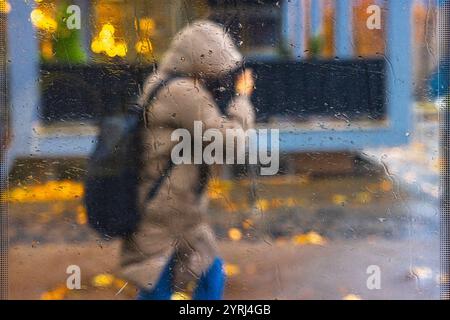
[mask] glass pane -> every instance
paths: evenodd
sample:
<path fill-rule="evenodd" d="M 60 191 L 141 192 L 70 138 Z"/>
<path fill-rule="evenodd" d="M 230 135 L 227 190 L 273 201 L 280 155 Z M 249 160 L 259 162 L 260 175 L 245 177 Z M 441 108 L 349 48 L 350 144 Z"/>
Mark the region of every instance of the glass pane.
<path fill-rule="evenodd" d="M 178 299 L 206 297 L 233 299 L 437 299 L 444 278 L 439 269 L 440 172 L 448 161 L 439 150 L 439 121 L 444 113 L 448 48 L 439 48 L 438 37 L 446 37 L 446 13 L 436 1 L 314 0 L 92 0 L 0 1 L 2 23 L 7 23 L 7 36 L 0 52 L 2 64 L 2 86 L 1 135 L 9 186 L 2 184 L 2 205 L 8 208 L 9 274 L 9 297 L 31 299 L 118 299 L 155 298 L 159 278 L 169 273 L 174 282 L 160 297 Z M 219 291 L 206 293 L 198 289 L 212 284 L 205 280 L 208 271 L 216 275 Z"/>

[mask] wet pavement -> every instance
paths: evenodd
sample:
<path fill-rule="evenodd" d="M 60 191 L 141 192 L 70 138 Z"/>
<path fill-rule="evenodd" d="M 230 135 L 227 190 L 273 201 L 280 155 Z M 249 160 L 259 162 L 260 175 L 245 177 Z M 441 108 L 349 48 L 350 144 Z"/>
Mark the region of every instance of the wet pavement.
<path fill-rule="evenodd" d="M 227 264 L 228 283 L 226 293 L 226 298 L 243 299 L 434 299 L 439 297 L 439 222 L 438 199 L 439 166 L 437 136 L 437 121 L 418 121 L 410 145 L 388 149 L 364 150 L 362 156 L 365 160 L 360 171 L 350 174 L 316 177 L 305 175 L 288 175 L 256 180 L 256 198 L 249 198 L 250 185 L 255 182 L 247 179 L 232 181 L 213 181 L 208 191 L 211 201 L 210 217 L 219 239 L 221 250 Z M 85 211 L 79 196 L 67 200 L 57 196 L 54 200 L 10 201 L 10 296 L 14 298 L 132 298 L 135 292 L 132 285 L 117 279 L 99 285 L 94 279 L 100 275 L 114 275 L 118 252 L 118 242 L 101 242 L 86 225 Z M 72 264 L 79 264 L 83 273 L 83 289 L 76 292 L 63 289 L 66 267 Z M 367 285 L 371 265 L 380 269 L 381 288 L 370 290 Z"/>

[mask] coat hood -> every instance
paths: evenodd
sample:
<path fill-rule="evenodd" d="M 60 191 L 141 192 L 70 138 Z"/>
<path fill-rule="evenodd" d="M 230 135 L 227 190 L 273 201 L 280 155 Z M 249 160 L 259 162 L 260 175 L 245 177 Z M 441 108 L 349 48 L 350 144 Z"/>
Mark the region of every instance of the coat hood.
<path fill-rule="evenodd" d="M 169 49 L 161 62 L 160 69 L 165 72 L 169 72 L 193 75 L 209 78 L 216 78 L 228 73 L 238 67 L 242 61 L 242 57 L 229 34 L 219 25 L 207 20 L 201 20 L 191 24 L 186 27 L 176 35 Z"/>
<path fill-rule="evenodd" d="M 243 58 L 233 41 L 230 35 L 219 25 L 213 22 L 206 20 L 199 20 L 183 28 L 174 38 L 168 50 L 163 57 L 157 71 L 148 77 L 144 86 L 143 94 L 139 102 L 146 102 L 148 94 L 157 84 L 161 79 L 165 79 L 171 74 L 175 74 L 212 80 L 218 79 L 230 73 L 241 66 Z"/>

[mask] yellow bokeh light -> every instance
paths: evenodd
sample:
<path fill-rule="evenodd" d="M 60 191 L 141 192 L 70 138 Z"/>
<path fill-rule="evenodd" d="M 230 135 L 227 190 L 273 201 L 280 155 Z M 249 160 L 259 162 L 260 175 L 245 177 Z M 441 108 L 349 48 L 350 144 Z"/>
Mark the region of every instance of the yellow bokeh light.
<path fill-rule="evenodd" d="M 109 287 L 113 284 L 114 280 L 115 279 L 113 275 L 105 273 L 103 274 L 99 274 L 95 276 L 92 280 L 92 282 L 93 286 L 103 288 Z"/>
<path fill-rule="evenodd" d="M 106 54 L 110 57 L 115 57 L 117 55 L 117 51 L 115 46 L 113 46 L 109 47 L 106 51 Z"/>
<path fill-rule="evenodd" d="M 294 244 L 301 245 L 317 245 L 322 246 L 326 244 L 326 240 L 321 235 L 314 231 L 311 231 L 305 234 L 301 234 L 294 236 L 292 240 Z"/>
<path fill-rule="evenodd" d="M 94 40 L 91 44 L 91 50 L 95 53 L 101 53 L 102 51 L 102 46 L 100 41 L 98 40 Z"/>
<path fill-rule="evenodd" d="M 122 42 L 121 42 L 116 45 L 116 52 L 118 56 L 122 57 L 126 56 L 127 50 L 128 49 L 126 43 Z"/>
<path fill-rule="evenodd" d="M 103 25 L 101 30 L 99 34 L 99 37 L 103 39 L 111 38 L 114 36 L 115 30 L 114 26 L 108 23 L 104 25 Z"/>
<path fill-rule="evenodd" d="M 146 39 L 147 40 L 141 40 L 136 43 L 135 48 L 138 53 L 143 54 L 150 54 L 153 50 L 153 48 L 150 40 Z"/>
<path fill-rule="evenodd" d="M 259 211 L 264 212 L 268 210 L 270 208 L 270 204 L 268 200 L 264 199 L 260 199 L 256 201 L 256 207 Z"/>
<path fill-rule="evenodd" d="M 342 205 L 346 203 L 347 199 L 348 198 L 344 195 L 340 194 L 336 194 L 332 196 L 332 202 L 337 205 Z"/>
<path fill-rule="evenodd" d="M 109 23 L 105 23 L 102 27 L 98 35 L 93 40 L 91 44 L 91 50 L 95 53 L 99 54 L 100 53 L 104 53 L 110 57 L 120 56 L 121 57 L 125 57 L 127 53 L 128 49 L 127 44 L 123 41 L 116 42 L 115 33 L 115 27 Z"/>
<path fill-rule="evenodd" d="M 62 300 L 64 299 L 67 292 L 68 292 L 68 288 L 66 286 L 62 285 L 60 285 L 53 290 L 45 292 L 41 295 L 40 299 L 43 300 Z"/>
<path fill-rule="evenodd" d="M 240 230 L 236 228 L 230 228 L 228 232 L 228 235 L 230 239 L 234 241 L 238 241 L 241 240 L 242 236 L 242 234 Z"/>
<path fill-rule="evenodd" d="M 56 31 L 57 27 L 57 22 L 51 17 L 50 17 L 44 13 L 41 9 L 35 9 L 30 13 L 30 18 L 32 23 L 36 28 L 50 32 L 52 32 Z"/>
<path fill-rule="evenodd" d="M 207 187 L 208 197 L 211 199 L 219 199 L 228 198 L 232 187 L 232 183 L 229 181 L 217 179 L 211 179 L 208 183 L 208 189 Z M 139 50 L 136 51 L 140 52 Z"/>
<path fill-rule="evenodd" d="M 232 277 L 240 274 L 240 268 L 238 265 L 229 263 L 226 263 L 224 267 L 224 271 L 227 277 Z"/>
<path fill-rule="evenodd" d="M 33 185 L 35 186 L 18 187 L 11 189 L 8 193 L 8 201 L 13 202 L 29 203 L 36 202 L 61 201 L 75 200 L 83 197 L 84 193 L 84 185 L 80 182 L 75 182 L 68 180 L 61 181 L 51 181 L 41 184 Z"/>
<path fill-rule="evenodd" d="M 51 59 L 53 56 L 53 46 L 52 42 L 47 40 L 48 41 L 43 41 L 41 45 L 41 52 L 44 59 Z"/>
<path fill-rule="evenodd" d="M 9 2 L 4 0 L 0 0 L 0 12 L 8 14 L 11 10 L 11 6 Z"/>
<path fill-rule="evenodd" d="M 154 33 L 155 27 L 155 21 L 151 18 L 141 18 L 139 21 L 139 27 L 141 32 L 145 34 L 145 36 L 150 36 Z"/>
<path fill-rule="evenodd" d="M 178 292 L 174 292 L 171 297 L 171 300 L 191 300 L 191 296 L 189 294 L 182 292 L 176 291 Z"/>
<path fill-rule="evenodd" d="M 87 214 L 86 209 L 83 205 L 79 205 L 76 210 L 76 220 L 79 225 L 84 225 L 88 222 L 88 218 Z"/>

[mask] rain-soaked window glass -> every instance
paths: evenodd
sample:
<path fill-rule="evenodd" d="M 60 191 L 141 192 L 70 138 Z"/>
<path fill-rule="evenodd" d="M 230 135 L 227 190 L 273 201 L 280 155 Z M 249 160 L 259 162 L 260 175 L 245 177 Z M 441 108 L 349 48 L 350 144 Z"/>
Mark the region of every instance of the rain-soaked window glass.
<path fill-rule="evenodd" d="M 446 0 L 172 0 L 2 0 L 0 16 L 7 21 L 7 51 L 0 53 L 7 66 L 8 91 L 2 95 L 2 136 L 9 186 L 2 194 L 8 207 L 9 297 L 16 299 L 359 299 L 437 299 L 443 282 L 439 262 L 439 173 L 444 161 L 439 152 L 439 107 L 442 103 L 443 69 L 449 52 L 441 49 L 437 38 L 446 36 Z"/>

